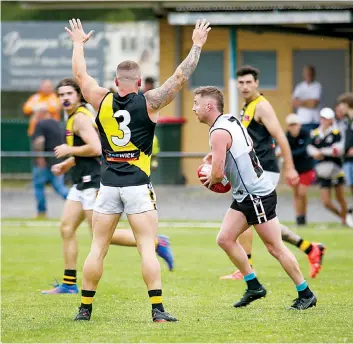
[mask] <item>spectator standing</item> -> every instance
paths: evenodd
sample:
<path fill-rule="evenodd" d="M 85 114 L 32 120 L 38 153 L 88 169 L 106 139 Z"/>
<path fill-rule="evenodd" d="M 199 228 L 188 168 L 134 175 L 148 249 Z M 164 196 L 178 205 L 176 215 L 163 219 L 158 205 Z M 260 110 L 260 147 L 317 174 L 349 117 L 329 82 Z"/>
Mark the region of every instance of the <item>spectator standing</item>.
<path fill-rule="evenodd" d="M 287 130 L 286 135 L 291 149 L 295 168 L 299 174 L 299 183 L 292 186 L 293 192 L 296 215 L 296 221 L 297 225 L 306 225 L 307 199 L 307 187 L 311 185 L 314 181 L 316 176 L 315 174 L 313 158 L 308 155 L 307 148 L 310 142 L 310 133 L 301 126 L 298 116 L 295 114 L 291 114 L 286 117 Z"/>
<path fill-rule="evenodd" d="M 59 195 L 65 200 L 68 193 L 68 190 L 64 183 L 64 176 L 56 176 L 51 172 L 51 167 L 59 162 L 54 156 L 52 157 L 39 157 L 34 159 L 33 174 L 33 182 L 34 190 L 37 206 L 37 218 L 45 218 L 47 209 L 46 203 L 45 188 L 46 184 L 50 183 L 58 195 Z M 42 103 L 38 105 L 34 111 L 33 118 L 36 122 L 35 131 L 31 137 L 32 141 L 32 150 L 38 152 L 53 152 L 55 147 L 64 143 L 65 141 L 65 134 L 60 125 L 60 123 L 52 118 L 46 105 Z"/>
<path fill-rule="evenodd" d="M 343 224 L 346 224 L 347 209 L 347 205 L 344 194 L 344 174 L 342 168 L 342 157 L 344 150 L 344 144 L 340 132 L 334 123 L 335 114 L 333 110 L 329 108 L 323 108 L 320 112 L 320 126 L 311 132 L 311 141 L 307 148 L 308 154 L 318 161 L 315 167 L 319 182 L 322 202 L 325 208 L 341 218 Z M 338 202 L 340 207 L 338 207 L 332 202 L 331 195 L 331 189 L 334 188 L 337 202 Z"/>
<path fill-rule="evenodd" d="M 335 113 L 335 123 L 338 129 L 339 129 L 342 136 L 343 142 L 345 139 L 346 131 L 347 131 L 349 124 L 349 118 L 345 111 L 344 105 L 339 103 L 337 103 L 334 109 Z"/>
<path fill-rule="evenodd" d="M 338 107 L 341 113 L 345 115 L 347 120 L 346 125 L 346 129 L 344 141 L 344 170 L 345 174 L 346 184 L 350 187 L 352 196 L 353 196 L 353 93 L 345 93 L 339 97 L 338 102 Z M 353 210 L 350 206 L 346 219 L 346 224 L 353 228 Z"/>
<path fill-rule="evenodd" d="M 146 77 L 144 80 L 144 88 L 138 92 L 140 93 L 138 94 L 142 94 L 141 95 L 155 88 L 154 84 L 155 82 L 154 78 L 150 77 Z"/>
<path fill-rule="evenodd" d="M 314 66 L 306 65 L 303 70 L 303 81 L 301 82 L 295 87 L 292 98 L 292 105 L 296 112 L 303 129 L 310 131 L 317 128 L 320 122 L 320 117 L 319 113 L 320 109 L 320 102 L 322 94 L 322 87 L 320 83 L 316 79 L 316 72 Z"/>
<path fill-rule="evenodd" d="M 36 110 L 39 107 L 44 104 L 46 106 L 49 113 L 52 118 L 57 121 L 60 121 L 61 104 L 54 90 L 52 82 L 49 80 L 43 80 L 40 85 L 40 88 L 38 92 L 34 94 L 27 100 L 23 106 L 23 111 L 26 116 L 31 116 L 28 129 L 28 136 L 32 136 L 35 130 L 36 122 L 35 118 L 33 115 Z"/>

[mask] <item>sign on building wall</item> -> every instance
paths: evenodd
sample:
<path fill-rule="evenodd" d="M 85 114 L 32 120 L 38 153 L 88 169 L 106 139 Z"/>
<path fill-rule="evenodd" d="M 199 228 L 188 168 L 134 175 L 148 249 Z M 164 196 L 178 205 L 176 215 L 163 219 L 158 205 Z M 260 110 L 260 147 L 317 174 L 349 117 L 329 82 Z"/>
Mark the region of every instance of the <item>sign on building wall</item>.
<path fill-rule="evenodd" d="M 140 22 L 134 22 L 110 24 L 105 25 L 106 38 L 108 42 L 106 49 L 106 62 L 105 67 L 107 84 L 106 87 L 111 87 L 115 73 L 117 64 L 124 60 L 132 60 L 138 63 L 140 67 L 142 79 L 149 77 L 153 77 L 158 85 L 159 75 L 159 31 L 158 22 L 144 21 Z"/>
<path fill-rule="evenodd" d="M 64 27 L 68 26 L 68 22 L 2 22 L 2 66 L 1 89 L 9 91 L 36 91 L 42 79 L 51 79 L 55 84 L 60 80 L 67 77 L 72 77 L 72 42 Z M 85 45 L 85 58 L 89 74 L 96 79 L 99 84 L 108 87 L 112 86 L 116 65 L 123 60 L 130 59 L 140 63 L 143 77 L 152 76 L 158 81 L 159 40 L 158 23 L 152 22 L 137 22 L 116 24 L 112 25 L 94 22 L 84 22 L 84 26 L 87 32 L 94 30 L 94 34 Z"/>
<path fill-rule="evenodd" d="M 63 78 L 72 76 L 72 65 L 71 61 L 72 53 L 72 43 L 70 38 L 63 28 L 69 24 L 64 22 L 6 22 L 2 24 L 2 90 L 37 90 L 41 79 L 49 79 L 56 83 Z M 102 62 L 104 58 L 104 47 L 105 43 L 104 25 L 100 23 L 88 23 L 91 28 L 95 30 L 95 34 L 86 45 L 85 54 L 88 70 L 90 74 L 100 82 L 104 81 L 104 67 Z"/>

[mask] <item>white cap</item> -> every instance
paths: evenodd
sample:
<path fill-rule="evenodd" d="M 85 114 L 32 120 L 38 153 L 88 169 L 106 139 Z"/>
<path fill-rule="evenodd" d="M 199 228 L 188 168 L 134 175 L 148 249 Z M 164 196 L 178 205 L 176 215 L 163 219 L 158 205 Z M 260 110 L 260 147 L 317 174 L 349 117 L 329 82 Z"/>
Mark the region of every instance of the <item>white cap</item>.
<path fill-rule="evenodd" d="M 328 107 L 321 109 L 320 113 L 320 117 L 322 117 L 328 119 L 333 119 L 335 118 L 335 114 L 333 110 L 330 108 L 326 108 Z"/>
<path fill-rule="evenodd" d="M 300 124 L 300 122 L 298 116 L 296 114 L 292 113 L 293 114 L 289 114 L 286 118 L 286 123 L 288 126 L 294 124 Z"/>

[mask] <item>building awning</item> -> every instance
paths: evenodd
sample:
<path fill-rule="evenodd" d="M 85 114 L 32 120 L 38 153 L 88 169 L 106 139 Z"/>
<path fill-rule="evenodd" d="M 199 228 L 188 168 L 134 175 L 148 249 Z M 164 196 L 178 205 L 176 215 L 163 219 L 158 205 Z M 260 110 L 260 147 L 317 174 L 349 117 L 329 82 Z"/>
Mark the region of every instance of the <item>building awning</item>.
<path fill-rule="evenodd" d="M 206 18 L 212 25 L 235 26 L 248 30 L 253 30 L 261 32 L 268 31 L 273 31 L 302 34 L 326 36 L 353 40 L 353 33 L 352 16 L 353 0 L 337 1 L 318 0 L 314 1 L 306 0 L 297 1 L 293 0 L 272 1 L 264 0 L 218 0 L 204 0 L 200 1 L 190 0 L 153 0 L 149 1 L 133 0 L 21 0 L 21 5 L 27 8 L 33 8 L 53 10 L 58 9 L 104 9 L 135 8 L 150 8 L 157 18 L 168 18 L 170 25 L 194 25 L 198 17 Z"/>
<path fill-rule="evenodd" d="M 181 13 L 175 12 L 168 14 L 168 22 L 172 25 L 193 25 L 200 18 L 205 19 L 213 25 L 241 25 L 282 24 L 317 24 L 352 23 L 352 16 L 350 11 L 345 10 L 343 11 L 285 11 L 281 12 L 277 11 L 272 11 L 270 12 L 264 11 L 230 12 L 232 13 L 216 12 L 185 12 Z"/>

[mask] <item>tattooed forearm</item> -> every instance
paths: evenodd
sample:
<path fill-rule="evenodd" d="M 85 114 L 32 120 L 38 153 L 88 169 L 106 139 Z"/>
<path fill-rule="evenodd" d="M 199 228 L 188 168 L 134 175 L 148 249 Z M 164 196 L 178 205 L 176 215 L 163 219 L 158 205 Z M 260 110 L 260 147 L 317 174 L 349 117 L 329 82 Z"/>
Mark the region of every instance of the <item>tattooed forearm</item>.
<path fill-rule="evenodd" d="M 193 45 L 188 55 L 185 60 L 181 63 L 177 69 L 177 70 L 186 81 L 192 74 L 195 70 L 197 66 L 200 57 L 201 51 L 201 47 L 194 45 Z"/>
<path fill-rule="evenodd" d="M 177 93 L 182 87 L 196 69 L 200 57 L 201 51 L 201 46 L 193 45 L 188 55 L 182 63 L 178 67 L 172 77 L 171 77 L 160 87 L 156 89 L 149 91 L 145 94 L 146 99 L 148 103 L 153 110 L 157 111 L 170 103 L 175 97 Z"/>

